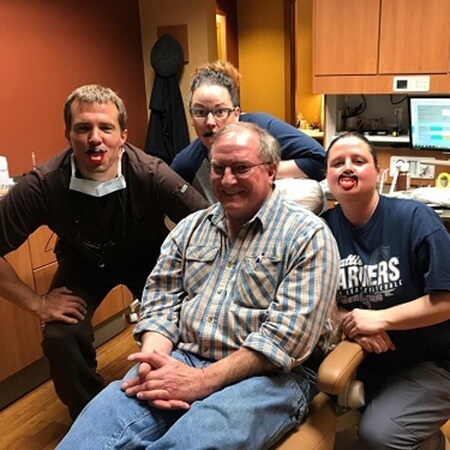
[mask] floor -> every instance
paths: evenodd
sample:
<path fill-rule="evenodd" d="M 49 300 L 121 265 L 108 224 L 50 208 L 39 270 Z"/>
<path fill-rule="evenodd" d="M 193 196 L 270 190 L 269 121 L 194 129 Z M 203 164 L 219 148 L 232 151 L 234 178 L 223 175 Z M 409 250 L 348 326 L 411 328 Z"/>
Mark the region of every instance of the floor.
<path fill-rule="evenodd" d="M 56 396 L 52 382 L 48 381 L 4 409 L 0 411 L 0 450 L 53 450 L 69 429 L 71 420 L 65 407 Z M 106 343 L 99 347 L 98 352 L 99 369 L 107 383 L 115 379 L 121 379 L 132 364 L 126 360 L 127 356 L 138 348 L 132 337 L 132 326 L 128 326 L 127 329 Z"/>
<path fill-rule="evenodd" d="M 363 449 L 358 440 L 357 433 L 357 427 L 355 426 L 337 433 L 336 438 L 334 450 L 338 450 L 364 450 Z"/>

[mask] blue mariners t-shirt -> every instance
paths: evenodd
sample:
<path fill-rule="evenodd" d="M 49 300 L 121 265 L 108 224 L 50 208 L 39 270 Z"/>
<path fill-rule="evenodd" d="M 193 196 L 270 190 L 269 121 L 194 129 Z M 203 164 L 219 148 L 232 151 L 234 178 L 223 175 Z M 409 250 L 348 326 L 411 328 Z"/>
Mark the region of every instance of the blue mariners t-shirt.
<path fill-rule="evenodd" d="M 349 310 L 356 308 L 371 309 L 383 309 L 410 301 L 429 293 L 440 291 L 450 291 L 450 236 L 438 215 L 429 207 L 416 201 L 391 198 L 381 196 L 375 212 L 367 223 L 359 227 L 353 226 L 345 217 L 339 205 L 325 213 L 323 217 L 328 223 L 338 243 L 341 258 L 340 263 L 340 281 L 337 296 L 339 306 Z M 390 371 L 409 366 L 420 361 L 432 360 L 450 370 L 450 320 L 439 324 L 419 329 L 387 332 L 396 346 L 396 351 L 389 351 L 378 355 L 373 353 L 368 355 L 364 363 L 375 370 Z"/>

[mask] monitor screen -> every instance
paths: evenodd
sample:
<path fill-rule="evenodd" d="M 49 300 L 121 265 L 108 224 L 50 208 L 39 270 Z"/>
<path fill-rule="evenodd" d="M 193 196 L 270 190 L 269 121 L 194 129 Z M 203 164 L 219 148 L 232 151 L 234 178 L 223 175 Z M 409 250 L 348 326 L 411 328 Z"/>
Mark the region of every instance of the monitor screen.
<path fill-rule="evenodd" d="M 450 151 L 450 96 L 412 96 L 408 98 L 409 106 L 410 130 L 410 136 L 411 148 L 415 149 L 436 150 Z"/>

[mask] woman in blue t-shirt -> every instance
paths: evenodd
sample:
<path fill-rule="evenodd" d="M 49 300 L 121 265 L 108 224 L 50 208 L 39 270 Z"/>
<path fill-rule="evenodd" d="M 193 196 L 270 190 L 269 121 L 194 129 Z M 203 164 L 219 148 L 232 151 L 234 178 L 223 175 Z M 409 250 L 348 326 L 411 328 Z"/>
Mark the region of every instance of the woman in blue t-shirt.
<path fill-rule="evenodd" d="M 376 188 L 380 172 L 376 153 L 370 142 L 358 134 L 350 132 L 339 136 L 330 144 L 326 159 L 327 180 L 330 190 L 338 202 L 336 207 L 326 212 L 324 216 L 336 238 L 340 251 L 340 283 L 337 296 L 344 331 L 348 338 L 357 341 L 368 353 L 358 373 L 366 388 L 366 405 L 360 422 L 359 435 L 365 449 L 440 449 L 444 449 L 445 438 L 439 429 L 450 416 L 450 274 L 447 256 L 450 252 L 450 236 L 437 215 L 430 207 L 415 201 L 380 196 Z"/>

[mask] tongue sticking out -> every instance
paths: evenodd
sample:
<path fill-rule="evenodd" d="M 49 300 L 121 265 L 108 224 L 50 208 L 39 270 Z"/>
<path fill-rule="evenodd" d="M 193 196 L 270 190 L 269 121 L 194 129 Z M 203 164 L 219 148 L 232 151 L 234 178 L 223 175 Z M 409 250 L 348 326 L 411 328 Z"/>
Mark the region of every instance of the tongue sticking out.
<path fill-rule="evenodd" d="M 91 162 L 95 164 L 101 164 L 104 158 L 105 153 L 89 153 L 88 156 Z"/>
<path fill-rule="evenodd" d="M 342 177 L 339 181 L 340 184 L 344 190 L 349 190 L 353 188 L 356 184 L 356 179 L 352 177 Z"/>

